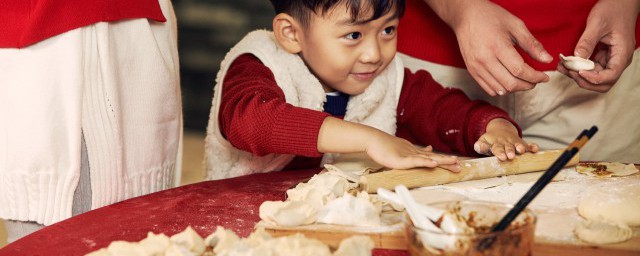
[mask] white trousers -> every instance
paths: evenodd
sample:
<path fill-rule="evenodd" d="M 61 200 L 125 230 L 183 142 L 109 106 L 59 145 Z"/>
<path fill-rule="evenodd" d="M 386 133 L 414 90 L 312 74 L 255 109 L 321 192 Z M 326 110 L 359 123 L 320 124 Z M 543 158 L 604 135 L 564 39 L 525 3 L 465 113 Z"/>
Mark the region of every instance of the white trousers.
<path fill-rule="evenodd" d="M 81 172 L 81 143 L 83 133 L 90 167 L 91 209 L 174 186 L 179 172 L 181 152 L 182 118 L 175 16 L 169 0 L 160 0 L 161 6 L 167 22 L 156 22 L 145 19 L 133 19 L 114 22 L 102 22 L 69 31 L 22 49 L 0 49 L 0 218 L 48 225 L 72 216 L 73 199 Z"/>
<path fill-rule="evenodd" d="M 640 164 L 640 50 L 635 50 L 633 61 L 610 91 L 606 93 L 593 92 L 581 88 L 571 79 L 556 71 L 544 72 L 550 76 L 550 82 L 539 84 L 532 90 L 513 93 L 503 96 L 489 97 L 465 69 L 442 65 L 414 58 L 400 54 L 406 66 L 412 70 L 423 69 L 429 71 L 437 82 L 447 87 L 461 88 L 470 98 L 485 100 L 505 110 L 522 127 L 524 140 L 539 144 L 542 149 L 563 149 L 575 139 L 581 131 L 595 125 L 599 126 L 599 131 L 580 153 L 580 160 L 605 161 L 616 161 Z"/>

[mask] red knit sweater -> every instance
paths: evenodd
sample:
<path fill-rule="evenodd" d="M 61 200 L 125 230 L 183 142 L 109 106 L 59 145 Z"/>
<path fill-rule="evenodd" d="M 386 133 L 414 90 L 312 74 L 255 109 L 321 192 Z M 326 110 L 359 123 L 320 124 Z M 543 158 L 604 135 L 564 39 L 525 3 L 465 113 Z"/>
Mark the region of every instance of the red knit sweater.
<path fill-rule="evenodd" d="M 158 21 L 167 21 L 162 13 L 158 0 L 3 0 L 0 4 L 0 48 L 22 48 L 62 33 L 81 27 L 104 21 L 114 21 L 137 18 L 147 18 Z"/>
<path fill-rule="evenodd" d="M 239 57 L 232 63 L 224 80 L 220 112 L 218 119 L 222 134 L 234 147 L 259 155 L 265 155 L 270 153 L 289 154 L 311 157 L 313 159 L 304 159 L 301 166 L 299 158 L 292 163 L 298 168 L 308 168 L 317 167 L 318 159 L 322 154 L 316 149 L 319 130 L 323 120 L 330 114 L 294 106 L 286 103 L 284 93 L 276 83 L 273 72 L 252 55 L 246 54 Z M 476 155 L 472 146 L 484 132 L 489 120 L 496 118 L 504 118 L 515 124 L 505 112 L 482 101 L 471 101 L 460 90 L 441 87 L 425 70 L 413 74 L 405 68 L 405 78 L 397 109 L 397 136 L 404 138 L 415 144 L 430 145 L 439 151 L 464 155 Z"/>
<path fill-rule="evenodd" d="M 571 0 L 567 1 L 547 0 L 491 0 L 522 20 L 530 31 L 542 44 L 549 53 L 554 57 L 554 61 L 548 64 L 535 61 L 518 47 L 516 47 L 527 63 L 537 70 L 547 71 L 556 69 L 559 59 L 559 54 L 572 55 L 578 40 L 584 31 L 588 14 L 598 0 Z M 407 0 L 406 12 L 398 27 L 398 51 L 417 58 L 441 64 L 463 68 L 465 67 L 454 33 L 430 8 L 423 0 Z M 636 24 L 636 48 L 640 43 L 640 19 Z"/>

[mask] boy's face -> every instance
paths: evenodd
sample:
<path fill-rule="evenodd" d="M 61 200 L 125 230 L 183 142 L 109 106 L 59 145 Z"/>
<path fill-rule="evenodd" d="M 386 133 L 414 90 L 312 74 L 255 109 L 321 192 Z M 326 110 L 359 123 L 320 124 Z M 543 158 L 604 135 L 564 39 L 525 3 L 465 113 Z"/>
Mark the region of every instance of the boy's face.
<path fill-rule="evenodd" d="M 310 69 L 322 83 L 325 91 L 340 91 L 347 94 L 354 95 L 362 93 L 371 83 L 387 66 L 395 57 L 397 43 L 396 30 L 399 20 L 395 14 L 395 10 L 391 10 L 385 15 L 377 19 L 364 23 L 357 21 L 353 24 L 350 10 L 343 4 L 334 8 L 323 16 L 317 15 L 312 13 L 309 25 L 304 31 L 300 41 L 301 51 L 300 55 Z M 366 18 L 371 16 L 371 8 L 365 8 L 369 10 L 359 16 Z"/>

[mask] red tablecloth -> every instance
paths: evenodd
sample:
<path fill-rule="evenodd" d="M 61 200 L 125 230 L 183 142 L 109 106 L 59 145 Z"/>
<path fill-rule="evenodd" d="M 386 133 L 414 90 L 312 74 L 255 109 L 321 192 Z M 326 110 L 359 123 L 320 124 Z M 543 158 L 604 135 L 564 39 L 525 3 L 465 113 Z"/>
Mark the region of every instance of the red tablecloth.
<path fill-rule="evenodd" d="M 35 255 L 82 255 L 100 248 L 108 246 L 110 242 L 115 240 L 138 241 L 146 237 L 147 232 L 164 233 L 169 236 L 182 231 L 190 225 L 203 237 L 215 231 L 216 226 L 222 226 L 232 230 L 242 237 L 248 236 L 253 230 L 254 225 L 259 221 L 259 205 L 266 200 L 283 200 L 287 189 L 305 179 L 309 178 L 320 170 L 305 170 L 303 171 L 287 171 L 264 174 L 259 174 L 217 181 L 208 181 L 167 190 L 131 199 L 82 214 L 47 227 L 6 246 L 0 250 L 0 256 Z M 391 250 L 375 250 L 373 255 L 407 255 L 405 251 Z"/>

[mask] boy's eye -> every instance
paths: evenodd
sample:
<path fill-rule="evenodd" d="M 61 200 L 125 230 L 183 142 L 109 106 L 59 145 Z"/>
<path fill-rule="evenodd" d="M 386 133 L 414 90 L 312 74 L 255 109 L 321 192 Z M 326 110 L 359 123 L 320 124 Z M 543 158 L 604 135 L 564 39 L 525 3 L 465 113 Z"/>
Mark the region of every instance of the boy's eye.
<path fill-rule="evenodd" d="M 361 33 L 359 32 L 354 32 L 347 34 L 345 37 L 345 38 L 353 40 L 357 40 L 357 39 L 361 38 Z"/>
<path fill-rule="evenodd" d="M 393 26 L 389 26 L 391 27 L 388 27 L 383 30 L 383 34 L 387 35 L 391 35 L 395 32 L 396 28 Z"/>

